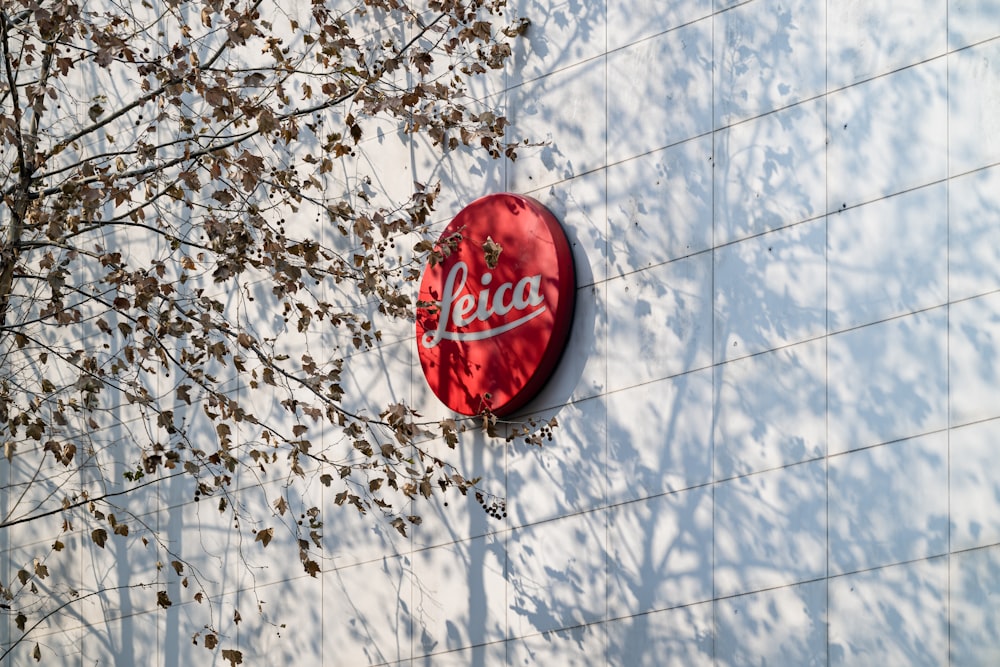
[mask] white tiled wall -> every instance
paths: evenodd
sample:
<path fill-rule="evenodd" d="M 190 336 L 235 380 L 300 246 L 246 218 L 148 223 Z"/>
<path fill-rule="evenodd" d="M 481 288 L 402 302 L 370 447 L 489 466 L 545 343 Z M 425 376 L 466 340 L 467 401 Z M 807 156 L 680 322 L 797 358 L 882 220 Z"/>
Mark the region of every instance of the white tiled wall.
<path fill-rule="evenodd" d="M 320 585 L 268 571 L 242 605 L 300 606 L 301 623 L 278 630 L 249 618 L 234 633 L 250 653 L 331 665 L 982 665 L 1000 663 L 1000 219 L 1000 0 L 641 0 L 517 0 L 516 9 L 533 20 L 494 103 L 512 120 L 511 137 L 534 139 L 516 162 L 472 163 L 456 152 L 451 163 L 418 146 L 408 153 L 405 180 L 443 180 L 442 216 L 494 188 L 532 194 L 557 214 L 571 238 L 578 272 L 578 308 L 569 345 L 555 376 L 528 412 L 560 421 L 553 441 L 541 449 L 471 436 L 446 457 L 507 501 L 507 516 L 491 520 L 469 499 L 451 496 L 417 506 L 425 521 L 403 539 L 385 524 L 328 506 L 329 555 Z M 405 398 L 431 418 L 448 416 L 423 384 L 412 338 L 402 333 L 375 353 L 352 359 L 347 383 L 361 410 L 366 399 Z M 156 663 L 178 656 L 173 638 L 140 613 L 135 632 L 156 638 Z M 170 613 L 197 616 L 199 608 L 184 604 Z M 187 545 L 223 554 L 225 544 Z"/>
<path fill-rule="evenodd" d="M 509 73 L 503 102 L 513 123 L 510 135 L 543 141 L 503 167 L 504 188 L 537 196 L 562 219 L 573 244 L 579 274 L 577 318 L 566 356 L 532 410 L 561 421 L 554 442 L 539 450 L 512 443 L 480 463 L 507 498 L 509 515 L 500 522 L 475 520 L 476 507 L 447 508 L 413 534 L 411 554 L 397 544 L 368 566 L 390 594 L 326 624 L 360 623 L 368 607 L 390 617 L 362 641 L 379 645 L 371 664 L 461 665 L 981 665 L 1000 660 L 1000 469 L 995 464 L 1000 428 L 1000 2 L 994 0 L 670 2 L 523 0 L 533 26 Z"/>

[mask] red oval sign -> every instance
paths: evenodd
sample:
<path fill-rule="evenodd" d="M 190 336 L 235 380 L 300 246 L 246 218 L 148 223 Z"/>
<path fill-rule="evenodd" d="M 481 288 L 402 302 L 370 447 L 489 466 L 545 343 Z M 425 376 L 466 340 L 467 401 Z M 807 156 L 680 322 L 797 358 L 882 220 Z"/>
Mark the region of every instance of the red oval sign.
<path fill-rule="evenodd" d="M 542 388 L 559 360 L 571 327 L 576 287 L 571 249 L 559 223 L 543 205 L 529 197 L 505 193 L 482 197 L 461 210 L 437 241 L 439 250 L 459 233 L 461 240 L 442 262 L 427 266 L 422 277 L 416 320 L 417 342 L 422 369 L 432 390 L 451 410 L 464 415 L 477 415 L 487 410 L 505 416 L 524 406 Z"/>

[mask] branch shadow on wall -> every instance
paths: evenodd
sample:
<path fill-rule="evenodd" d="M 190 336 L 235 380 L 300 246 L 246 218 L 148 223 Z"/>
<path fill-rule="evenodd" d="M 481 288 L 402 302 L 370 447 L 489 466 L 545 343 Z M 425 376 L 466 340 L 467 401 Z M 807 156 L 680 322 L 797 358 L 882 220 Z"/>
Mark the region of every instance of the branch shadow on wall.
<path fill-rule="evenodd" d="M 901 664 L 937 664 L 947 660 L 947 555 L 949 530 L 973 530 L 973 524 L 949 528 L 947 421 L 948 327 L 942 285 L 949 241 L 934 236 L 942 227 L 935 185 L 885 200 L 826 203 L 827 151 L 857 152 L 848 178 L 894 186 L 906 171 L 905 162 L 883 161 L 875 152 L 906 157 L 925 119 L 912 99 L 943 97 L 942 82 L 918 69 L 915 90 L 874 89 L 883 97 L 851 108 L 848 121 L 817 114 L 817 105 L 802 102 L 740 127 L 737 141 L 732 127 L 717 134 L 713 221 L 727 245 L 701 252 L 714 268 L 714 292 L 687 295 L 688 321 L 663 308 L 672 285 L 657 284 L 655 264 L 643 274 L 594 283 L 594 314 L 560 368 L 561 406 L 540 413 L 560 420 L 554 445 L 526 456 L 513 445 L 508 451 L 506 542 L 488 544 L 453 535 L 470 568 L 480 567 L 487 553 L 505 563 L 506 592 L 482 591 L 476 594 L 504 596 L 507 621 L 505 659 L 559 645 L 566 655 L 589 651 L 594 634 L 607 636 L 607 650 L 580 658 L 580 664 L 743 664 L 764 659 L 780 664 L 827 664 L 849 664 L 870 652 Z M 642 329 L 672 331 L 688 345 L 680 356 L 684 370 L 600 397 L 574 394 L 603 345 L 615 346 L 605 292 L 615 280 L 630 280 L 652 297 L 620 301 Z M 451 650 L 483 656 L 505 637 L 472 631 L 477 648 L 426 643 L 427 664 L 437 664 Z M 710 360 L 687 328 L 701 316 L 712 322 Z M 893 108 L 907 108 L 911 118 L 886 139 L 877 136 Z M 1000 494 L 1000 480 L 986 475 L 975 480 L 987 495 Z M 920 235 L 895 228 L 895 221 L 919 221 Z M 630 202 L 607 199 L 608 211 L 637 209 Z M 666 217 L 664 225 L 684 225 L 686 220 Z M 483 616 L 455 617 L 454 626 Z M 768 43 L 782 49 L 789 41 L 775 38 Z M 630 195 L 641 204 L 642 183 Z M 866 99 L 861 87 L 846 94 Z M 879 152 L 863 148 L 881 141 Z M 650 361 L 634 355 L 637 367 Z"/>
<path fill-rule="evenodd" d="M 662 207 L 661 193 L 640 178 L 624 192 L 606 196 L 606 217 L 661 211 L 675 255 L 633 264 L 634 254 L 666 237 L 648 225 L 632 248 L 610 250 L 609 224 L 580 226 L 572 184 L 593 177 L 587 174 L 534 194 L 565 221 L 578 259 L 578 311 L 569 346 L 556 375 L 530 409 L 542 421 L 558 418 L 554 440 L 538 451 L 519 443 L 495 446 L 470 433 L 450 458 L 506 502 L 506 518 L 490 519 L 473 498 L 438 500 L 406 541 L 380 532 L 327 574 L 327 594 L 341 602 L 342 618 L 321 620 L 329 634 L 366 647 L 357 661 L 390 665 L 412 655 L 419 664 L 512 664 L 554 656 L 581 664 L 744 664 L 765 659 L 781 664 L 821 664 L 848 663 L 871 649 L 905 664 L 936 663 L 947 593 L 939 576 L 947 543 L 947 449 L 935 432 L 946 427 L 947 321 L 934 307 L 942 277 L 934 270 L 948 241 L 931 251 L 905 242 L 863 247 L 833 246 L 838 230 L 923 216 L 932 193 L 898 197 L 891 216 L 866 218 L 863 202 L 826 204 L 825 173 L 827 139 L 846 150 L 872 142 L 885 109 L 904 107 L 920 115 L 902 91 L 892 91 L 877 103 L 857 106 L 846 123 L 826 119 L 807 101 L 716 135 L 714 186 L 684 180 L 699 171 L 694 156 L 659 175 L 680 183 L 690 200 L 708 208 L 714 237 L 727 243 L 714 251 L 700 243 L 704 230 L 672 234 L 691 221 Z M 422 145 L 409 154 L 415 180 L 442 182 L 441 224 L 464 202 L 506 185 L 502 164 L 455 151 L 441 155 Z M 545 167 L 576 175 L 561 145 L 585 136 L 579 119 L 553 119 L 553 143 L 541 158 Z M 713 277 L 712 288 L 682 289 L 664 279 L 679 265 L 695 267 L 685 275 Z M 882 180 L 885 164 L 861 159 L 853 178 Z M 394 380 L 398 355 L 375 372 L 396 394 L 407 390 Z M 914 136 L 892 136 L 885 152 L 905 156 Z M 590 40 L 592 16 L 582 16 L 578 39 Z M 979 477 L 982 488 L 1000 495 L 998 479 Z M 754 67 L 735 48 L 731 68 Z M 789 43 L 777 36 L 768 42 L 779 56 Z M 416 370 L 412 398 L 426 393 Z M 650 99 L 661 99 L 660 82 L 650 81 Z M 608 349 L 616 348 L 615 366 L 605 367 Z M 621 384 L 631 367 L 641 379 Z M 943 95 L 931 80 L 926 95 Z"/>

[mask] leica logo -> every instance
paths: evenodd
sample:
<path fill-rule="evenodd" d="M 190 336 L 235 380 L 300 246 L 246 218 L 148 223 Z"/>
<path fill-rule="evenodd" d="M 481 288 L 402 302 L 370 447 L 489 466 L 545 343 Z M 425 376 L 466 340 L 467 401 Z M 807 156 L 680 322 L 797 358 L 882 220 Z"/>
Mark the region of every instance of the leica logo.
<path fill-rule="evenodd" d="M 420 338 L 424 348 L 433 348 L 442 340 L 469 341 L 484 340 L 514 329 L 544 313 L 544 298 L 540 292 L 541 274 L 521 278 L 516 284 L 510 281 L 501 283 L 492 294 L 489 289 L 494 274 L 488 272 L 481 275 L 480 282 L 483 288 L 478 294 L 463 293 L 468 275 L 467 263 L 458 261 L 451 269 L 445 282 L 437 328 L 431 333 L 426 333 Z M 491 328 L 466 331 L 461 330 L 476 322 L 489 323 L 494 316 L 504 317 L 513 311 L 520 316 Z M 448 330 L 449 321 L 453 328 Z"/>
<path fill-rule="evenodd" d="M 467 416 L 489 411 L 501 416 L 514 412 L 537 394 L 555 368 L 569 334 L 575 295 L 575 280 L 571 250 L 559 222 L 539 202 L 527 197 L 506 193 L 483 197 L 463 208 L 441 235 L 441 244 L 460 235 L 461 239 L 441 262 L 429 263 L 422 276 L 416 319 L 417 348 L 423 372 L 433 392 L 451 409 Z"/>

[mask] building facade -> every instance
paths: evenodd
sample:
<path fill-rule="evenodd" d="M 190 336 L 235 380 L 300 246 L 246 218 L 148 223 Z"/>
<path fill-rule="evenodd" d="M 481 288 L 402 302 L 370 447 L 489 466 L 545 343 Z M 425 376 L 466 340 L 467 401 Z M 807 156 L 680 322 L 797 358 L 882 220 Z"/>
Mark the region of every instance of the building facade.
<path fill-rule="evenodd" d="M 367 529 L 363 549 L 350 544 L 323 594 L 324 659 L 330 664 L 791 665 L 987 665 L 1000 660 L 1000 480 L 991 463 L 1000 435 L 997 382 L 1000 323 L 1000 4 L 986 0 L 899 2 L 744 2 L 620 3 L 522 3 L 532 29 L 496 97 L 518 133 L 546 142 L 497 172 L 446 166 L 444 184 L 458 202 L 495 189 L 531 194 L 557 214 L 573 240 L 578 276 L 577 312 L 570 342 L 554 378 L 529 410 L 561 423 L 545 448 L 466 441 L 458 457 L 507 500 L 507 517 L 498 522 L 483 516 L 474 502 L 449 502 L 404 541 Z M 390 383 L 435 415 L 410 340 L 401 340 L 357 386 L 387 388 L 379 370 L 411 367 L 409 385 Z"/>
<path fill-rule="evenodd" d="M 543 448 L 465 433 L 457 450 L 441 452 L 506 504 L 498 519 L 488 515 L 474 498 L 448 492 L 421 506 L 423 521 L 402 537 L 388 524 L 324 502 L 329 556 L 318 584 L 300 569 L 252 568 L 224 585 L 238 608 L 272 611 L 285 625 L 272 626 L 256 613 L 210 621 L 228 628 L 246 664 L 659 666 L 742 665 L 991 665 L 1000 662 L 1000 400 L 1000 6 L 998 0 L 677 0 L 517 0 L 514 9 L 532 20 L 510 66 L 481 93 L 511 120 L 510 136 L 531 138 L 516 161 L 478 162 L 457 151 L 443 158 L 415 144 L 384 155 L 386 184 L 441 180 L 440 225 L 481 194 L 506 191 L 530 195 L 556 214 L 571 240 L 577 276 L 576 313 L 567 347 L 553 377 L 524 413 L 559 423 Z M 212 655 L 175 628 L 197 622 L 205 608 L 186 602 L 166 610 L 93 609 L 76 636 L 87 664 L 101 655 L 114 664 L 202 664 Z M 365 406 L 404 398 L 433 420 L 452 416 L 427 389 L 410 323 L 388 330 L 379 348 L 350 358 L 348 394 Z M 203 530 L 191 545 L 224 574 L 227 550 Z M 94 618 L 102 618 L 112 639 L 93 639 Z"/>

